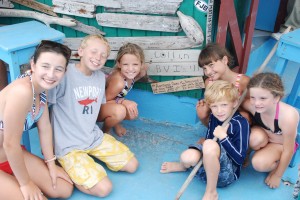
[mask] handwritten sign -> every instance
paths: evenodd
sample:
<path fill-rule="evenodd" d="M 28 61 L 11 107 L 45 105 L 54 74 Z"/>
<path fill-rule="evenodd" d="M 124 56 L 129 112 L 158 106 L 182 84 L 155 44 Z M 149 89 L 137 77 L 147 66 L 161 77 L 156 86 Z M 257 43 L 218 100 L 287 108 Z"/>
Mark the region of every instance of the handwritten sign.
<path fill-rule="evenodd" d="M 200 89 L 205 87 L 204 85 L 203 78 L 201 77 L 197 77 L 193 78 L 189 78 L 177 80 L 168 81 L 156 83 L 152 83 L 151 85 L 153 93 L 156 94 L 167 93 L 174 92 L 191 90 L 196 89 Z"/>
<path fill-rule="evenodd" d="M 147 74 L 149 75 L 164 76 L 203 76 L 203 72 L 202 68 L 199 67 L 197 62 L 188 62 L 186 63 L 149 63 L 148 66 Z"/>

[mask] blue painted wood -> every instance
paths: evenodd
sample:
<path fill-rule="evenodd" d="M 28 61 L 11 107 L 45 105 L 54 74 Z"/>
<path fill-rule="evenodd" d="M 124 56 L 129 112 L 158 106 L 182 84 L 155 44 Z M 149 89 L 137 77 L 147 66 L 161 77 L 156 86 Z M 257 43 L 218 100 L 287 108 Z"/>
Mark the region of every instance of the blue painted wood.
<path fill-rule="evenodd" d="M 278 47 L 276 52 L 279 59 L 275 68 L 275 73 L 282 75 L 286 68 L 288 61 L 292 61 L 295 62 L 300 63 L 300 29 L 298 29 L 294 31 L 286 34 L 281 37 L 279 41 Z M 297 73 L 297 75 L 292 87 L 291 93 L 289 95 L 286 100 L 287 103 L 299 109 L 300 109 L 299 104 L 295 103 L 298 101 L 300 92 L 300 68 Z M 290 163 L 290 167 L 293 167 L 295 164 L 295 156 L 297 155 L 297 151 L 293 157 Z M 300 132 L 298 132 L 298 137 L 300 134 Z"/>
<path fill-rule="evenodd" d="M 20 74 L 20 65 L 28 63 L 30 59 L 34 52 L 36 46 L 39 44 L 41 40 L 45 39 L 60 42 L 62 42 L 62 40 L 65 36 L 64 34 L 37 21 L 31 21 L 0 27 L 0 58 L 9 65 L 9 72 L 11 81 L 15 80 Z M 23 135 L 22 141 L 28 151 L 31 150 L 30 146 L 30 142 L 27 130 Z"/>

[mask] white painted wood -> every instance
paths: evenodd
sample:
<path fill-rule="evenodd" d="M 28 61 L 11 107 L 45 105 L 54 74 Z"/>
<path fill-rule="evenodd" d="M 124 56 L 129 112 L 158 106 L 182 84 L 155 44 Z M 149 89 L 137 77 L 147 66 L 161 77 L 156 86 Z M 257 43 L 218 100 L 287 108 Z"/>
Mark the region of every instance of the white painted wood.
<path fill-rule="evenodd" d="M 54 9 L 53 8 L 54 12 L 64 14 L 79 16 L 89 18 L 94 18 L 95 16 L 96 6 L 92 4 L 82 3 L 69 1 L 67 0 L 52 0 L 53 5 Z"/>
<path fill-rule="evenodd" d="M 69 26 L 67 27 L 75 26 L 76 24 L 75 22 L 69 19 L 65 19 L 51 16 L 41 13 L 33 11 L 20 10 L 16 9 L 0 9 L 0 17 L 20 17 L 31 18 L 36 19 L 43 22 L 44 23 L 48 26 L 50 26 L 50 24 L 56 24 L 64 26 Z"/>
<path fill-rule="evenodd" d="M 195 78 L 190 78 L 175 80 L 162 82 L 156 83 L 151 83 L 152 90 L 154 94 L 168 93 L 172 92 L 185 91 L 189 90 L 198 89 L 204 88 L 204 84 L 203 79 L 202 77 L 193 77 Z"/>
<path fill-rule="evenodd" d="M 110 45 L 112 51 L 113 50 L 119 50 L 120 47 L 126 43 L 130 42 L 139 45 L 142 49 L 147 50 L 152 50 L 173 49 L 173 50 L 180 49 L 188 49 L 200 46 L 190 41 L 190 39 L 185 36 L 154 36 L 152 37 L 106 37 Z M 81 42 L 82 38 L 65 38 L 64 40 L 64 44 L 66 44 L 69 48 L 73 50 L 77 50 L 78 49 Z"/>
<path fill-rule="evenodd" d="M 84 33 L 90 34 L 94 34 L 105 35 L 105 32 L 103 32 L 95 27 L 94 26 L 90 26 L 80 22 L 81 21 L 78 21 L 68 16 L 64 15 L 63 14 L 63 18 L 70 19 L 74 20 L 76 22 L 76 26 L 72 26 L 71 28 L 75 30 L 80 31 Z"/>
<path fill-rule="evenodd" d="M 193 63 L 197 64 L 199 55 L 200 54 L 200 50 L 144 50 L 145 60 L 146 63 Z M 108 60 L 113 60 L 116 58 L 117 54 L 118 51 L 114 50 L 115 51 L 111 51 Z M 78 55 L 77 50 L 72 50 L 72 59 L 79 59 Z"/>
<path fill-rule="evenodd" d="M 203 33 L 202 29 L 196 20 L 195 20 L 191 17 L 183 14 L 182 12 L 178 11 L 177 10 L 177 14 L 179 18 L 180 22 L 180 24 L 183 30 L 187 36 L 189 38 L 196 44 L 202 44 L 202 43 L 204 39 Z"/>
<path fill-rule="evenodd" d="M 97 15 L 96 13 L 96 18 L 99 25 L 103 26 L 121 28 L 133 29 L 142 30 L 158 31 L 169 32 L 177 32 L 181 31 L 181 28 L 179 24 L 179 20 L 177 17 L 163 16 L 140 15 L 128 14 L 105 13 L 104 13 L 98 13 Z"/>
<path fill-rule="evenodd" d="M 214 4 L 214 0 L 208 0 L 208 9 L 207 13 L 206 30 L 206 44 L 210 43 L 211 41 L 212 43 L 212 34 L 213 16 Z"/>
<path fill-rule="evenodd" d="M 42 3 L 31 0 L 11 0 L 11 1 L 22 5 L 44 13 L 52 16 L 58 17 L 56 13 L 54 11 L 53 13 L 53 8 L 45 4 L 42 4 Z"/>
<path fill-rule="evenodd" d="M 14 5 L 8 0 L 0 0 L 0 8 L 14 8 Z"/>
<path fill-rule="evenodd" d="M 116 0 L 71 0 L 74 2 L 79 2 L 84 3 L 93 4 L 97 6 L 101 6 L 109 8 L 121 8 L 121 3 Z"/>
<path fill-rule="evenodd" d="M 171 63 L 149 63 L 149 66 L 147 72 L 148 75 L 163 76 L 203 76 L 203 69 L 198 66 L 198 62 L 178 62 L 174 63 L 169 62 Z"/>
<path fill-rule="evenodd" d="M 129 12 L 134 13 L 155 14 L 159 14 L 166 15 L 164 14 L 174 15 L 179 7 L 181 2 L 182 1 L 170 2 L 171 1 L 153 0 L 149 1 L 145 0 L 141 1 L 142 0 L 136 1 L 138 0 L 117 0 L 121 3 L 121 7 L 116 9 L 114 8 L 106 8 L 105 10 L 109 12 Z"/>

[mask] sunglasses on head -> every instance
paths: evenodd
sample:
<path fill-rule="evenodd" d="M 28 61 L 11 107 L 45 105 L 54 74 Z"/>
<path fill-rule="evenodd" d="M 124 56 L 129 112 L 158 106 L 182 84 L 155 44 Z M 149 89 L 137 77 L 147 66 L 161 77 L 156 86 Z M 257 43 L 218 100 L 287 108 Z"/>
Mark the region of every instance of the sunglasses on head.
<path fill-rule="evenodd" d="M 49 40 L 42 40 L 38 46 L 37 45 L 35 54 L 40 48 L 54 48 L 52 49 L 58 48 L 64 53 L 66 54 L 69 59 L 71 55 L 71 51 L 70 48 L 65 45 L 64 45 L 60 43 Z"/>

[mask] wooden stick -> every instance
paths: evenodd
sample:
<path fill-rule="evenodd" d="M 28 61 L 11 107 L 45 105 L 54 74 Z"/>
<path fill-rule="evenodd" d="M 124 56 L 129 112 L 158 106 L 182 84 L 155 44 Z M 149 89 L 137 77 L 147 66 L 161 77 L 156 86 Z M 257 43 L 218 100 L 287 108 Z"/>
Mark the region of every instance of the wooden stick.
<path fill-rule="evenodd" d="M 186 189 L 187 187 L 190 183 L 201 166 L 203 162 L 203 161 L 202 157 L 199 162 L 197 164 L 193 169 L 190 174 L 187 178 L 186 180 L 178 192 L 175 198 L 175 200 L 179 200 L 183 193 Z M 234 109 L 230 116 L 223 122 L 222 127 L 225 127 L 229 122 L 234 114 L 237 110 L 244 99 L 247 93 L 247 89 L 245 89 L 240 98 L 238 104 Z M 217 138 L 215 137 L 212 139 L 215 141 L 217 141 Z"/>
<path fill-rule="evenodd" d="M 36 19 L 43 22 L 44 23 L 48 26 L 50 26 L 50 24 L 56 24 L 69 27 L 77 25 L 76 24 L 76 22 L 72 21 L 74 20 L 50 16 L 45 14 L 33 11 L 20 10 L 16 9 L 0 9 L 0 17 L 20 17 L 31 18 Z"/>
<path fill-rule="evenodd" d="M 270 60 L 276 51 L 279 43 L 279 40 L 278 40 L 270 52 L 267 57 L 259 68 L 256 72 L 257 73 L 261 73 L 265 68 L 267 64 Z M 282 34 L 282 35 L 288 33 L 290 31 L 291 27 L 292 26 L 288 26 L 288 27 Z"/>

